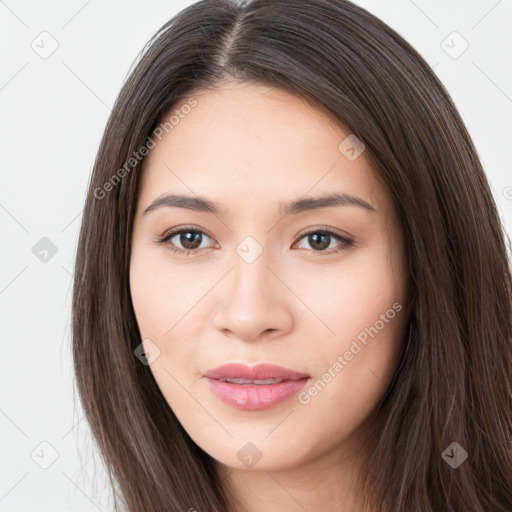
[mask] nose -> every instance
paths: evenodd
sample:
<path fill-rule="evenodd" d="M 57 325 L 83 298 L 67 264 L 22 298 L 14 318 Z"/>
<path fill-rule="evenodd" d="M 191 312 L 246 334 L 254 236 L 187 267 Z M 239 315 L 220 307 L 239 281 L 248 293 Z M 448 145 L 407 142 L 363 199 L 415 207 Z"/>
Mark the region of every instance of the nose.
<path fill-rule="evenodd" d="M 225 335 L 244 341 L 256 341 L 264 338 L 281 336 L 291 330 L 293 325 L 293 318 L 290 306 L 293 296 L 274 270 L 268 266 L 268 261 L 265 251 L 255 261 L 248 263 L 235 254 L 233 260 L 233 267 L 219 288 L 217 297 L 219 306 L 214 321 L 215 327 Z"/>

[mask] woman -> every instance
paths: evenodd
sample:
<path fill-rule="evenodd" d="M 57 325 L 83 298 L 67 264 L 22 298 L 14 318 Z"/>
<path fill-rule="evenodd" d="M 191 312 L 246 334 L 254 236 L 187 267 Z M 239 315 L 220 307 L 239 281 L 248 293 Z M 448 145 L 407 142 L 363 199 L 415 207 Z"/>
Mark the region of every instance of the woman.
<path fill-rule="evenodd" d="M 83 406 L 114 486 L 118 485 L 127 511 L 288 511 L 316 509 L 354 511 L 512 511 L 512 373 L 511 282 L 503 231 L 485 174 L 470 138 L 446 90 L 419 54 L 383 22 L 346 0 L 297 1 L 257 0 L 247 3 L 211 0 L 195 3 L 167 22 L 151 41 L 123 87 L 106 128 L 90 182 L 77 251 L 73 305 L 73 349 L 78 388 Z"/>

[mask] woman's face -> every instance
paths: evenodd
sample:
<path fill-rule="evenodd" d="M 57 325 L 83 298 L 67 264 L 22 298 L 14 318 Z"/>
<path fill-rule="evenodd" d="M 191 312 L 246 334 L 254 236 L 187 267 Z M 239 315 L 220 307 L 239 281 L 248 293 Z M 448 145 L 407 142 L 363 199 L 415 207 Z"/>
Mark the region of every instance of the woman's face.
<path fill-rule="evenodd" d="M 387 189 L 372 169 L 363 144 L 325 112 L 284 91 L 248 84 L 225 83 L 216 90 L 201 90 L 175 108 L 166 129 L 160 130 L 145 161 L 133 233 L 130 279 L 133 304 L 150 370 L 169 405 L 194 442 L 214 458 L 231 468 L 273 470 L 295 467 L 328 453 L 341 453 L 354 448 L 364 423 L 385 393 L 394 372 L 403 335 L 406 291 L 403 239 Z M 242 364 L 250 368 L 233 367 L 231 373 L 214 369 L 227 364 Z M 285 368 L 256 371 L 250 367 L 266 364 Z"/>

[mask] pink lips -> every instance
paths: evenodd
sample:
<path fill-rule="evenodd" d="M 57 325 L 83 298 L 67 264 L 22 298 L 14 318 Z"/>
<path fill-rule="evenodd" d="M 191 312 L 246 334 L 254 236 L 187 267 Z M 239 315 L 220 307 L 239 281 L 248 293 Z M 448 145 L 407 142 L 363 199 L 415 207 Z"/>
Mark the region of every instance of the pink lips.
<path fill-rule="evenodd" d="M 308 380 L 310 375 L 297 372 L 275 365 L 262 364 L 251 367 L 241 364 L 226 364 L 207 372 L 203 375 L 213 393 L 224 402 L 237 408 L 248 410 L 257 410 L 270 408 L 284 401 L 302 389 Z M 227 382 L 221 379 L 236 379 L 236 382 Z M 271 380 L 270 379 L 281 382 L 257 382 Z M 240 379 L 256 382 L 244 382 Z"/>

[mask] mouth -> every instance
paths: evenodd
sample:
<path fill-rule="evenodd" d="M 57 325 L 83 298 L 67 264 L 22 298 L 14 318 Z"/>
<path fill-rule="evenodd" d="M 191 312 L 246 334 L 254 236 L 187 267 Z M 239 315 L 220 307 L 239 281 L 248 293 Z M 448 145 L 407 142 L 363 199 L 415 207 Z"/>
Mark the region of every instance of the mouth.
<path fill-rule="evenodd" d="M 287 400 L 300 391 L 311 377 L 307 374 L 298 372 L 282 367 L 274 365 L 262 364 L 251 367 L 243 364 L 227 364 L 206 372 L 203 376 L 206 380 L 211 391 L 223 402 L 238 409 L 253 410 L 269 409 Z"/>

